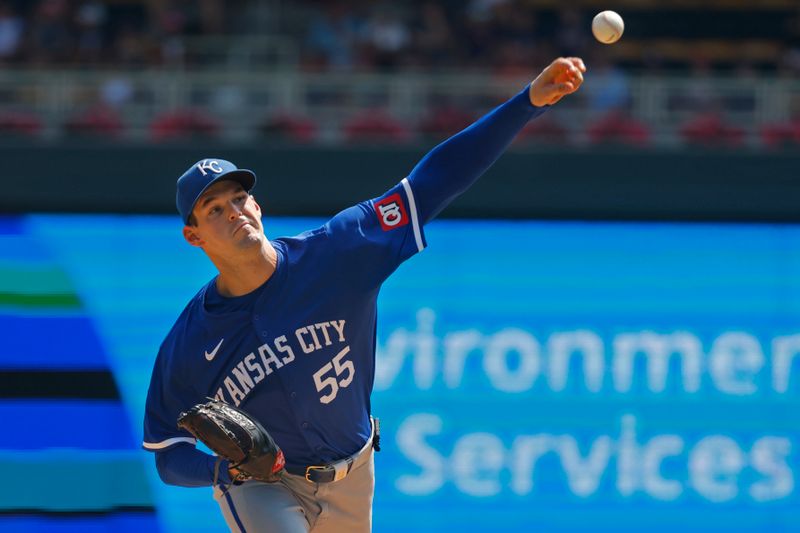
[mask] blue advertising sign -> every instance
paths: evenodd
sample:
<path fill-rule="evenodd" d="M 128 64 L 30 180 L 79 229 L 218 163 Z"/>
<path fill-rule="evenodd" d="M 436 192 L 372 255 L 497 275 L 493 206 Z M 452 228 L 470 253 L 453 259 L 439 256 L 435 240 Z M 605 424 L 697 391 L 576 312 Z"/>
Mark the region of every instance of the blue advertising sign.
<path fill-rule="evenodd" d="M 375 531 L 574 531 L 622 529 L 800 531 L 800 227 L 787 225 L 459 221 L 439 221 L 426 228 L 429 248 L 403 265 L 381 290 L 373 412 L 382 419 L 383 449 L 376 457 Z M 203 254 L 183 243 L 177 217 L 31 216 L 15 220 L 17 250 L 27 250 L 20 238 L 47 249 L 48 264 L 62 270 L 90 320 L 75 328 L 76 313 L 39 313 L 58 332 L 74 364 L 60 359 L 57 350 L 32 350 L 35 344 L 18 342 L 35 368 L 86 366 L 68 338 L 73 330 L 95 351 L 106 353 L 129 417 L 134 441 L 140 440 L 144 397 L 157 346 L 190 296 L 214 273 Z M 163 530 L 217 531 L 225 528 L 209 490 L 166 487 L 157 478 L 151 456 L 137 452 L 151 482 L 154 504 Z M 36 337 L 36 330 L 24 331 L 35 313 L 12 302 L 0 313 L 22 338 Z M 266 219 L 268 236 L 299 233 L 322 222 L 310 219 Z M 27 366 L 11 355 L 2 364 L 14 369 Z M 3 447 L 24 449 L 18 434 Z"/>

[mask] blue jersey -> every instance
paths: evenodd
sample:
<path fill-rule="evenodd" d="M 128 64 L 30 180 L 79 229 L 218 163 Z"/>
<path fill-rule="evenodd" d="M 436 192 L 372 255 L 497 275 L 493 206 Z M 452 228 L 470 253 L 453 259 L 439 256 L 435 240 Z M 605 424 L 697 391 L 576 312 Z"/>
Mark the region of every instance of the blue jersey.
<path fill-rule="evenodd" d="M 384 195 L 342 211 L 321 227 L 291 238 L 282 238 L 271 241 L 277 253 L 276 271 L 259 289 L 242 297 L 229 299 L 220 307 L 214 279 L 200 290 L 188 304 L 163 343 L 156 361 L 146 404 L 144 447 L 149 450 L 162 450 L 182 442 L 195 443 L 193 436 L 175 425 L 179 413 L 212 397 L 243 408 L 263 424 L 284 452 L 289 468 L 331 462 L 358 451 L 370 436 L 370 397 L 374 378 L 376 334 L 376 302 L 381 284 L 404 260 L 425 248 L 425 240 L 411 184 L 407 178 Z"/>
<path fill-rule="evenodd" d="M 342 211 L 322 227 L 295 237 L 272 241 L 277 253 L 277 269 L 262 287 L 240 298 L 221 298 L 212 279 L 189 303 L 166 338 L 156 360 L 147 399 L 144 428 L 144 449 L 161 452 L 181 443 L 195 443 L 195 438 L 175 426 L 179 413 L 212 397 L 242 407 L 266 426 L 286 455 L 287 466 L 294 469 L 336 461 L 361 449 L 370 435 L 370 395 L 373 385 L 376 337 L 376 302 L 381 283 L 405 260 L 426 247 L 422 226 L 471 185 L 498 158 L 526 123 L 546 109 L 532 106 L 527 88 L 489 113 L 474 124 L 431 150 L 402 182 L 382 196 Z M 179 472 L 158 469 L 175 484 L 199 486 L 213 482 L 213 461 L 196 468 L 187 462 Z"/>

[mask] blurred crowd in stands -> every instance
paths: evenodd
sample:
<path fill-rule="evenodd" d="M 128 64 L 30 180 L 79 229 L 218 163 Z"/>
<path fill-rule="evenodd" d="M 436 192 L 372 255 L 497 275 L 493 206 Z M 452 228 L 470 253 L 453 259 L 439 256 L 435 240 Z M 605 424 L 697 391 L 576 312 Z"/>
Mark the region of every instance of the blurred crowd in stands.
<path fill-rule="evenodd" d="M 0 61 L 7 64 L 29 67 L 70 67 L 74 68 L 115 67 L 135 67 L 184 63 L 185 59 L 183 41 L 186 37 L 229 33 L 230 28 L 228 16 L 245 3 L 240 1 L 210 0 L 176 1 L 139 0 L 1 0 L 0 5 Z"/>
<path fill-rule="evenodd" d="M 748 102 L 725 101 L 703 86 L 705 80 L 717 75 L 747 79 L 762 75 L 789 80 L 800 80 L 800 3 L 768 0 L 769 9 L 758 9 L 752 2 L 731 0 L 725 9 L 670 10 L 665 3 L 643 0 L 640 8 L 624 13 L 628 26 L 622 42 L 610 47 L 595 43 L 588 28 L 596 7 L 590 2 L 556 2 L 529 0 L 412 0 L 400 2 L 357 0 L 0 0 L 0 62 L 11 67 L 67 69 L 200 69 L 207 67 L 187 44 L 193 39 L 226 37 L 232 40 L 265 32 L 291 43 L 295 52 L 290 67 L 303 72 L 484 73 L 495 78 L 528 76 L 559 55 L 581 55 L 590 64 L 590 79 L 579 97 L 591 120 L 581 138 L 586 142 L 646 145 L 652 140 L 651 126 L 632 114 L 630 75 L 678 74 L 696 81 L 697 90 L 674 104 L 696 112 L 679 127 L 677 133 L 684 143 L 742 146 L 757 137 L 759 147 L 800 143 L 800 95 L 787 101 L 785 121 L 759 125 L 756 132 L 726 122 L 726 112 Z M 421 136 L 438 138 L 454 132 L 474 120 L 476 111 L 446 99 L 431 106 L 430 114 L 412 122 L 369 107 L 341 125 L 340 138 L 346 141 L 410 142 Z M 99 104 L 79 111 L 64 124 L 64 131 L 114 137 L 125 129 L 121 108 L 133 89 L 118 77 L 102 88 Z M 224 126 L 212 114 L 171 109 L 154 118 L 149 128 L 154 141 L 193 135 L 216 136 Z M 260 133 L 297 142 L 314 142 L 320 128 L 310 117 L 278 112 L 264 119 Z M 574 135 L 550 116 L 531 124 L 521 138 L 569 143 Z M 35 135 L 43 128 L 37 117 L 17 110 L 0 112 L 0 130 Z"/>
<path fill-rule="evenodd" d="M 481 69 L 496 73 L 530 71 L 532 65 L 539 65 L 558 55 L 592 56 L 600 52 L 619 59 L 625 66 L 654 71 L 666 68 L 688 68 L 698 54 L 711 62 L 712 69 L 756 69 L 797 74 L 800 70 L 800 4 L 791 0 L 732 0 L 672 9 L 669 2 L 646 1 L 625 3 L 626 34 L 620 44 L 606 48 L 594 42 L 588 29 L 597 3 L 578 0 L 560 3 L 546 0 L 291 0 L 0 0 L 0 62 L 29 66 L 68 65 L 76 67 L 164 65 L 179 64 L 202 67 L 197 58 L 186 53 L 185 41 L 194 37 L 260 35 L 269 33 L 292 42 L 298 52 L 296 61 L 302 69 L 368 71 Z"/>
<path fill-rule="evenodd" d="M 305 3 L 310 6 L 302 59 L 306 68 L 397 71 L 407 69 L 481 69 L 497 74 L 529 72 L 531 65 L 539 65 L 558 55 L 592 57 L 599 54 L 617 58 L 625 67 L 652 72 L 689 69 L 696 56 L 703 56 L 716 71 L 752 69 L 800 73 L 800 5 L 782 10 L 771 7 L 761 10 L 741 0 L 742 9 L 717 10 L 702 7 L 702 1 L 693 9 L 670 10 L 670 2 L 642 2 L 643 7 L 624 12 L 627 27 L 624 39 L 612 47 L 600 45 L 593 40 L 589 28 L 596 9 L 580 2 L 544 2 L 547 7 L 538 7 L 535 0 L 422 0 L 410 2 L 369 2 L 353 0 L 320 0 Z"/>

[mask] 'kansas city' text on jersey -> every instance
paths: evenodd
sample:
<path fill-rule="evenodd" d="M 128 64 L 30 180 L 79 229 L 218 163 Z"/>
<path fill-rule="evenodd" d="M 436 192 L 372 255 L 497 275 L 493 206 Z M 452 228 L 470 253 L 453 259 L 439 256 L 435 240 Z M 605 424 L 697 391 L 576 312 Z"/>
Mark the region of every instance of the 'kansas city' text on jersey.
<path fill-rule="evenodd" d="M 222 298 L 216 290 L 216 278 L 203 287 L 188 304 L 161 346 L 154 369 L 146 405 L 144 447 L 155 452 L 183 442 L 195 443 L 194 437 L 175 426 L 179 413 L 212 397 L 245 409 L 265 426 L 285 453 L 288 466 L 301 467 L 334 461 L 359 450 L 370 436 L 370 396 L 373 384 L 376 335 L 376 301 L 381 284 L 402 262 L 424 248 L 425 242 L 411 185 L 406 179 L 379 198 L 361 203 L 339 213 L 321 227 L 294 237 L 272 240 L 278 258 L 276 270 L 267 282 L 251 293 L 237 298 Z"/>

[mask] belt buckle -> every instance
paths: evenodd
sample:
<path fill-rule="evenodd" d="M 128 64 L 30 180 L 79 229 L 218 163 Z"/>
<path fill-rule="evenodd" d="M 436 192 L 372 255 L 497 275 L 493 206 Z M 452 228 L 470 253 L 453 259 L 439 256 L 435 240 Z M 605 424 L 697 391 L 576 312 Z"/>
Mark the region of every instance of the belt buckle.
<path fill-rule="evenodd" d="M 334 477 L 333 481 L 335 482 L 339 481 L 347 476 L 349 472 L 349 465 L 347 465 L 337 468 L 337 466 L 341 466 L 339 462 L 334 468 Z"/>
<path fill-rule="evenodd" d="M 309 466 L 306 468 L 305 479 L 309 482 L 313 482 L 309 477 L 312 470 L 324 470 L 328 467 L 324 466 L 317 466 L 311 465 L 313 466 Z"/>

